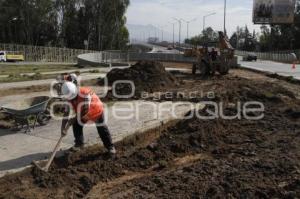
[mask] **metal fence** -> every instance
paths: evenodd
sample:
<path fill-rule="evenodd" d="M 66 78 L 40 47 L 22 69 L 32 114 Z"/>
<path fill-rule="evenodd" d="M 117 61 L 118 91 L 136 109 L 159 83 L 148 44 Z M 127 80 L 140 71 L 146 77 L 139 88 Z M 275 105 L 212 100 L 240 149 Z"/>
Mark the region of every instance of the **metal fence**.
<path fill-rule="evenodd" d="M 195 62 L 195 58 L 187 57 L 180 54 L 147 53 L 124 52 L 116 51 L 110 51 L 100 52 L 80 49 L 76 49 L 62 48 L 52 47 L 32 46 L 26 45 L 10 44 L 0 43 L 0 50 L 9 51 L 19 51 L 23 53 L 25 57 L 25 61 L 34 62 L 46 62 L 77 63 L 84 65 L 99 65 L 99 63 L 114 63 L 135 61 L 142 60 L 150 60 L 172 62 L 185 62 L 190 63 Z M 261 52 L 254 52 L 242 51 L 236 50 L 235 54 L 238 56 L 245 56 L 250 53 L 254 53 L 257 55 L 258 59 L 267 60 L 290 63 L 295 61 L 291 53 L 295 53 L 299 60 L 300 56 L 300 50 L 292 51 L 269 52 L 265 53 Z"/>
<path fill-rule="evenodd" d="M 236 55 L 241 56 L 245 56 L 250 53 L 253 53 L 257 55 L 258 59 L 275 61 L 280 62 L 291 63 L 295 61 L 294 57 L 290 54 L 293 53 L 295 53 L 299 61 L 300 55 L 300 50 L 290 51 L 269 52 L 258 52 L 240 51 L 236 50 L 235 53 Z"/>
<path fill-rule="evenodd" d="M 33 46 L 28 45 L 8 44 L 0 43 L 0 51 L 18 51 L 23 53 L 25 57 L 25 61 L 34 62 L 53 62 L 72 63 L 76 63 L 77 61 L 77 56 L 81 54 L 91 53 L 96 51 L 85 50 L 79 49 L 59 48 L 55 47 L 51 47 Z"/>

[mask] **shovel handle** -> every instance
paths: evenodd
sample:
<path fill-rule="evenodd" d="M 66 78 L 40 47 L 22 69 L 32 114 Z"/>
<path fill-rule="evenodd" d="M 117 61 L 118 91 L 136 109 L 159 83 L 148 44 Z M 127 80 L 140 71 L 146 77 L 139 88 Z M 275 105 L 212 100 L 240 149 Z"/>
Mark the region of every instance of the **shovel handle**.
<path fill-rule="evenodd" d="M 47 172 L 48 171 L 51 164 L 52 163 L 55 156 L 57 152 L 58 151 L 62 141 L 64 137 L 65 136 L 61 136 L 56 145 L 46 165 L 44 168 L 44 170 Z M 70 128 L 72 124 L 69 121 L 66 126 L 66 130 L 67 132 L 69 128 Z"/>
<path fill-rule="evenodd" d="M 55 156 L 60 146 L 63 139 L 63 137 L 61 136 L 54 149 L 45 167 L 45 169 L 47 172 L 51 164 L 52 163 Z"/>

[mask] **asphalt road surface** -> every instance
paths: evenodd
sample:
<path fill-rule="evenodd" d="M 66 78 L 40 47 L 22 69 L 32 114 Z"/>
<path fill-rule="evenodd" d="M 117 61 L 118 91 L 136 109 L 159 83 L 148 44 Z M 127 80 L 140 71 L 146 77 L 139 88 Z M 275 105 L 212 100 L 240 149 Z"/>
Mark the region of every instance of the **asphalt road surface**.
<path fill-rule="evenodd" d="M 292 68 L 292 64 L 288 64 L 270 61 L 260 60 L 256 61 L 258 62 L 254 62 L 242 61 L 240 58 L 239 61 L 239 65 L 240 63 L 242 67 L 253 69 L 261 71 L 271 72 L 272 73 L 276 73 L 283 76 L 292 76 L 296 79 L 300 79 L 300 65 L 296 65 L 296 68 L 294 69 Z"/>

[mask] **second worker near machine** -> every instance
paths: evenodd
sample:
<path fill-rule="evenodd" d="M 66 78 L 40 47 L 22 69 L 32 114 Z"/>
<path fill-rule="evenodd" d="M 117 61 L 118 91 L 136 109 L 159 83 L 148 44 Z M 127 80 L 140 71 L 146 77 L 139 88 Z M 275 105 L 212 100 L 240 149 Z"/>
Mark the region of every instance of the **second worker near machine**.
<path fill-rule="evenodd" d="M 61 130 L 62 135 L 65 136 L 67 133 L 66 126 L 68 122 L 72 124 L 75 141 L 75 145 L 70 149 L 73 151 L 77 151 L 84 147 L 84 143 L 83 126 L 88 123 L 95 123 L 99 135 L 105 147 L 108 151 L 109 155 L 113 155 L 117 153 L 113 144 L 110 132 L 107 126 L 104 122 L 104 106 L 99 98 L 90 88 L 86 87 L 77 87 L 74 83 L 70 82 L 65 82 L 62 86 L 62 93 L 64 97 L 70 104 L 66 109 L 62 123 Z M 71 114 L 70 106 L 73 110 L 76 116 L 70 118 L 70 112 Z"/>

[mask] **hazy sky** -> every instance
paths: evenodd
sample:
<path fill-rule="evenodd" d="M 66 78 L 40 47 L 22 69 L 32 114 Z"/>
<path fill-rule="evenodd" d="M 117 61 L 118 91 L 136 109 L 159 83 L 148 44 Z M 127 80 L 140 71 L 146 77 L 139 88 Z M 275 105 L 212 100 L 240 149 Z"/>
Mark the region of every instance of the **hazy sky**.
<path fill-rule="evenodd" d="M 206 26 L 210 26 L 216 30 L 223 30 L 224 0 L 131 0 L 131 4 L 127 13 L 128 24 L 133 24 L 146 25 L 151 24 L 155 26 L 165 26 L 165 31 L 171 32 L 173 27 L 167 22 L 174 22 L 173 17 L 189 20 L 197 17 L 197 21 L 191 23 L 190 28 L 190 35 L 194 35 L 199 34 L 202 30 L 203 22 L 203 16 L 212 12 L 216 12 L 217 14 L 206 19 Z M 253 0 L 227 0 L 227 30 L 229 34 L 236 30 L 236 26 L 243 26 L 248 25 L 250 30 L 256 29 L 259 30 L 259 26 L 252 24 L 252 16 Z M 185 37 L 186 33 L 186 23 L 184 23 L 182 33 Z M 178 26 L 176 28 L 178 31 Z"/>

